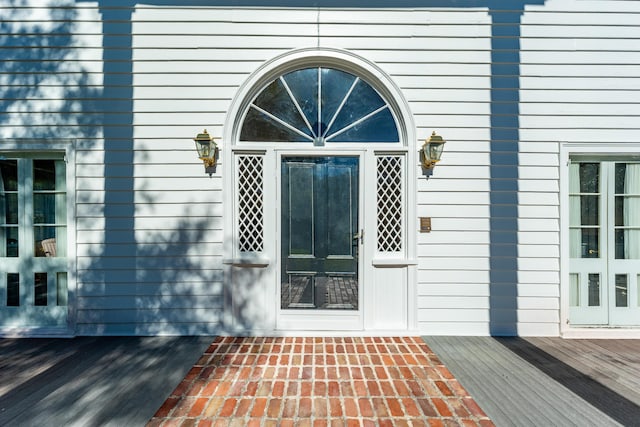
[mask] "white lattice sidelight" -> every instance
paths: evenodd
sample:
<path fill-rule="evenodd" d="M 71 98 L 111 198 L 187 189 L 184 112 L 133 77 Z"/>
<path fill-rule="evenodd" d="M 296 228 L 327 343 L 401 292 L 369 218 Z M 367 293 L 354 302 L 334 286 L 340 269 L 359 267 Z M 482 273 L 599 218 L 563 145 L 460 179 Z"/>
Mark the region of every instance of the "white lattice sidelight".
<path fill-rule="evenodd" d="M 394 156 L 389 155 L 377 157 L 377 250 L 380 252 L 401 252 L 403 248 L 403 202 L 402 167 L 403 156 Z"/>
<path fill-rule="evenodd" d="M 264 242 L 263 166 L 263 156 L 259 155 L 237 155 L 238 191 L 238 250 L 241 252 L 259 252 L 263 250 Z"/>

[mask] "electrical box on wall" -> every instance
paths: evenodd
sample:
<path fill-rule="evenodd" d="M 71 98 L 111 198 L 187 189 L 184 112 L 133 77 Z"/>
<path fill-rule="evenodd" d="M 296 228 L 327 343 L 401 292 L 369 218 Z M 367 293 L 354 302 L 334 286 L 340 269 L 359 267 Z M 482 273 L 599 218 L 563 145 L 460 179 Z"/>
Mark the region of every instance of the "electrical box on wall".
<path fill-rule="evenodd" d="M 423 233 L 427 233 L 431 232 L 431 217 L 420 217 L 420 232 Z"/>

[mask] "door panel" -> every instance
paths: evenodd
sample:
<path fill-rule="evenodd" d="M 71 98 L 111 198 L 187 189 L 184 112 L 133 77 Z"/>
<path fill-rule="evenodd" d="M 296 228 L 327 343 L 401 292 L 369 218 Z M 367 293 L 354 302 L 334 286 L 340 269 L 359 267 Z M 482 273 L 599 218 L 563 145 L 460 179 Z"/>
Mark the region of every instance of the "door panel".
<path fill-rule="evenodd" d="M 331 309 L 358 310 L 358 177 L 359 157 L 285 157 L 282 161 L 282 267 L 281 309 Z"/>

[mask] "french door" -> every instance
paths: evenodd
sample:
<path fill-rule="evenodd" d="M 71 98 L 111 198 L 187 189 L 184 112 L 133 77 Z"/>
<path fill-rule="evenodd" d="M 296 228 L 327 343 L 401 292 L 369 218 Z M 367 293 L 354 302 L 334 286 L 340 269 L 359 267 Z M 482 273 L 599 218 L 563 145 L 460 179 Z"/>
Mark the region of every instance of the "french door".
<path fill-rule="evenodd" d="M 326 322 L 318 320 L 320 315 L 329 322 L 342 314 L 358 323 L 361 297 L 359 274 L 359 256 L 362 237 L 359 224 L 359 171 L 360 159 L 356 156 L 283 156 L 281 162 L 281 236 L 280 309 L 282 316 L 292 319 L 297 317 L 301 325 L 306 324 L 304 319 L 312 319 L 305 328 L 314 329 L 325 329 Z"/>
<path fill-rule="evenodd" d="M 573 160 L 570 165 L 570 279 L 569 283 L 570 323 L 576 325 L 640 326 L 640 162 Z"/>
<path fill-rule="evenodd" d="M 0 329 L 66 327 L 68 312 L 67 265 L 67 219 L 66 164 L 60 155 L 49 159 L 34 159 L 27 156 L 0 159 Z"/>

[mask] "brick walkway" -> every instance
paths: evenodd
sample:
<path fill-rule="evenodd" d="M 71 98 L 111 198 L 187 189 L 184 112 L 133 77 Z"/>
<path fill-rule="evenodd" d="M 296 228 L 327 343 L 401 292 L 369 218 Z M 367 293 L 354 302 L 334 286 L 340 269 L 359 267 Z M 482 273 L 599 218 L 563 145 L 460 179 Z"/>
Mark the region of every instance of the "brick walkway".
<path fill-rule="evenodd" d="M 214 341 L 149 422 L 148 426 L 400 426 L 493 426 L 492 422 L 424 342 L 419 337 L 351 338 L 308 338 L 220 337 Z"/>

